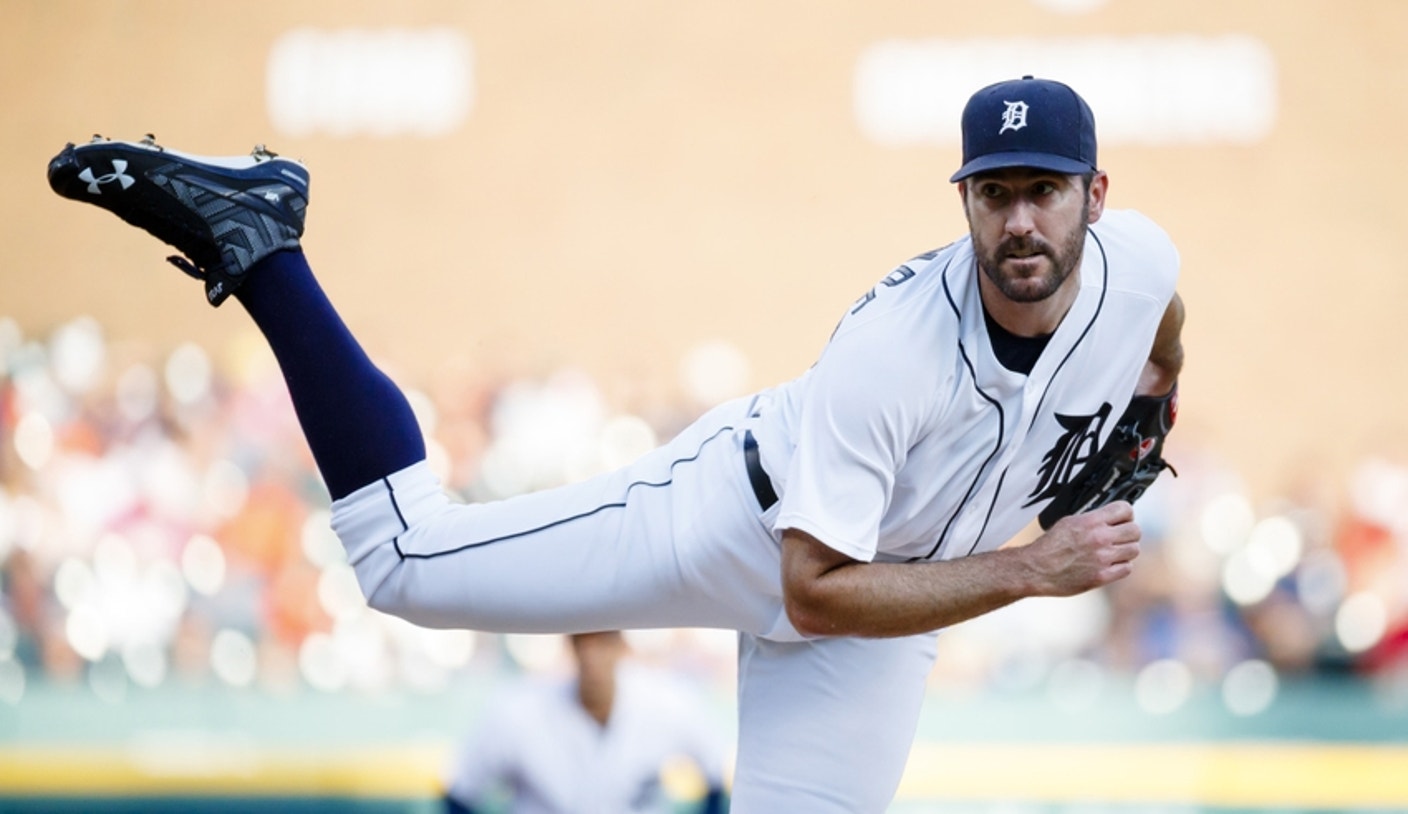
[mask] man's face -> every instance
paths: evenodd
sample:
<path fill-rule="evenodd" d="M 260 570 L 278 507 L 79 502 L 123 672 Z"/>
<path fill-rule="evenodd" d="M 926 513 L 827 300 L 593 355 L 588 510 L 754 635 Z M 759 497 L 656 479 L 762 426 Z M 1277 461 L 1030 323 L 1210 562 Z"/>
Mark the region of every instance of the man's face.
<path fill-rule="evenodd" d="M 1010 168 L 977 175 L 959 183 L 979 267 L 1003 295 L 1014 302 L 1037 302 L 1052 296 L 1080 263 L 1087 227 L 1102 213 L 1106 178 L 1098 172 L 1088 188 L 1082 177 L 1026 168 Z"/>
<path fill-rule="evenodd" d="M 619 631 L 575 634 L 569 638 L 579 668 L 579 679 L 584 683 L 610 681 L 614 675 L 617 664 L 625 654 L 626 649 L 623 637 Z"/>

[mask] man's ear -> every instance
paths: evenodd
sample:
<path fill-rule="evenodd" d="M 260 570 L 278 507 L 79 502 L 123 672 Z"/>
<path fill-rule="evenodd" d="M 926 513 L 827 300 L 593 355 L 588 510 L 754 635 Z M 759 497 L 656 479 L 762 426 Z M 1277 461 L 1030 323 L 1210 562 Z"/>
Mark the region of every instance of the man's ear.
<path fill-rule="evenodd" d="M 1103 214 L 1109 181 L 1108 176 L 1104 171 L 1096 171 L 1091 181 L 1088 197 L 1088 223 L 1096 223 Z"/>

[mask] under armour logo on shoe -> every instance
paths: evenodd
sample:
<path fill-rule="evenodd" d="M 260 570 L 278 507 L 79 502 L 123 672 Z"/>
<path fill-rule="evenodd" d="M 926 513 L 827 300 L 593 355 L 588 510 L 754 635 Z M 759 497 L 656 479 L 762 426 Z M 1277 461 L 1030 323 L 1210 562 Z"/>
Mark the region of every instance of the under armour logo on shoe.
<path fill-rule="evenodd" d="M 1002 114 L 1002 125 L 999 131 L 999 135 L 1008 130 L 1019 130 L 1027 126 L 1027 118 L 1028 106 L 1026 102 L 1022 101 L 1013 102 L 1004 100 L 1006 107 Z"/>
<path fill-rule="evenodd" d="M 78 178 L 88 183 L 87 191 L 91 194 L 97 195 L 101 194 L 100 186 L 114 181 L 119 183 L 124 190 L 135 184 L 135 179 L 124 172 L 128 165 L 127 160 L 117 159 L 112 159 L 113 172 L 100 176 L 95 176 L 91 168 L 85 168 L 79 173 Z"/>

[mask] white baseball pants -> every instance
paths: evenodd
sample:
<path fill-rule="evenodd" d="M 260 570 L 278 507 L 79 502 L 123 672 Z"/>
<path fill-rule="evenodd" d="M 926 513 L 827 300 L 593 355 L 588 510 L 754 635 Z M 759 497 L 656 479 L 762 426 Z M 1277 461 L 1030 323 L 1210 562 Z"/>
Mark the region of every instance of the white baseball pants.
<path fill-rule="evenodd" d="M 704 627 L 740 630 L 738 768 L 731 796 L 733 812 L 880 812 L 890 803 L 910 749 L 935 649 L 935 634 L 893 639 L 831 638 L 804 640 L 789 625 L 781 600 L 779 539 L 769 528 L 747 478 L 742 448 L 751 400 L 731 401 L 707 413 L 673 440 L 623 469 L 584 482 L 486 504 L 451 503 L 423 461 L 335 501 L 332 521 L 371 606 L 424 626 L 510 633 L 565 633 L 611 629 Z"/>

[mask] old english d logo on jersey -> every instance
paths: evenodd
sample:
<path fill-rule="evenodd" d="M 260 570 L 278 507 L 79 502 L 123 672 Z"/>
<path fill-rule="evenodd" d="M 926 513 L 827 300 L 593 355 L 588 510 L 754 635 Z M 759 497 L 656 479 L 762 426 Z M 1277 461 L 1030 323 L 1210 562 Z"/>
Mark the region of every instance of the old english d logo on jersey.
<path fill-rule="evenodd" d="M 1085 463 L 1098 452 L 1103 428 L 1112 408 L 1106 401 L 1095 414 L 1074 416 L 1055 413 L 1054 417 L 1064 430 L 1053 446 L 1042 458 L 1038 484 L 1023 505 L 1027 507 L 1054 496 L 1078 473 Z"/>

